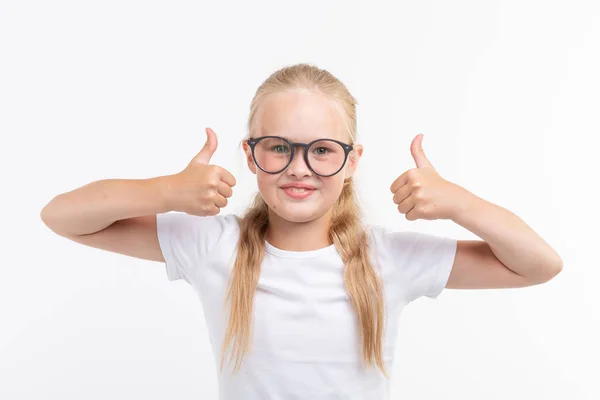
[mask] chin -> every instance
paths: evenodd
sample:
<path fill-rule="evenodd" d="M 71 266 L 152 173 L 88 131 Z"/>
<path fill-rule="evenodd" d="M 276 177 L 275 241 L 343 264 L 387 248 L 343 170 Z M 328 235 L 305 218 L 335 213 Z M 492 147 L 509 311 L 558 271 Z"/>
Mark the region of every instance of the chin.
<path fill-rule="evenodd" d="M 279 217 L 289 222 L 298 223 L 306 223 L 317 219 L 326 214 L 327 210 L 325 210 L 317 204 L 313 202 L 308 202 L 304 203 L 300 202 L 294 203 L 295 202 L 282 201 L 278 199 L 271 200 L 265 199 L 272 213 L 276 214 Z"/>
<path fill-rule="evenodd" d="M 265 201 L 269 207 L 272 213 L 287 221 L 295 223 L 304 223 L 312 221 L 322 217 L 326 214 L 329 208 L 324 202 L 321 191 L 313 194 L 314 197 L 303 200 L 298 200 L 290 199 L 282 190 L 278 188 L 273 191 L 265 188 L 261 192 Z"/>
<path fill-rule="evenodd" d="M 273 212 L 283 219 L 290 222 L 299 223 L 303 223 L 311 221 L 320 217 L 319 210 L 315 209 L 314 205 L 292 204 L 285 204 L 279 203 L 277 206 L 272 208 Z"/>

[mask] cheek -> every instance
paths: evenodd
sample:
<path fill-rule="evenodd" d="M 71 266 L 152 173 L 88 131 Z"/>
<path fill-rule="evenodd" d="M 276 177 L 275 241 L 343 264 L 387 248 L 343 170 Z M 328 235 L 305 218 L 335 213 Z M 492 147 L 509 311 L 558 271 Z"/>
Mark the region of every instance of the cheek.
<path fill-rule="evenodd" d="M 324 178 L 322 188 L 322 195 L 329 200 L 334 201 L 338 198 L 343 188 L 343 175 L 337 175 L 333 177 Z"/>
<path fill-rule="evenodd" d="M 257 184 L 261 192 L 266 194 L 273 193 L 277 188 L 278 176 L 276 175 L 268 174 L 258 169 L 257 176 Z"/>

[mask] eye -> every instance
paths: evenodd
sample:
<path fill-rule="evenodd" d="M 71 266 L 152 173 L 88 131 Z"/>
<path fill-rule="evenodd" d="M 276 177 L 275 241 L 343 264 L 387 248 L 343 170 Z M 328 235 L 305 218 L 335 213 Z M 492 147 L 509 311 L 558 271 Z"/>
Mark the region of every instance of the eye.
<path fill-rule="evenodd" d="M 276 145 L 272 147 L 271 150 L 276 152 L 277 153 L 285 153 L 289 152 L 289 150 L 288 146 L 282 145 Z"/>

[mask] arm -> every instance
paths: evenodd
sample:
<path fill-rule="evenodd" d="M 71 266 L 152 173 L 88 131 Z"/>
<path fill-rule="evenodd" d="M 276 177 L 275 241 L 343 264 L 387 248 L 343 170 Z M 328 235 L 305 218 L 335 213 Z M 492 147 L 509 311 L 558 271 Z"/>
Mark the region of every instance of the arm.
<path fill-rule="evenodd" d="M 469 192 L 464 192 L 468 194 L 463 203 L 464 207 L 460 209 L 452 216 L 452 220 L 475 234 L 484 240 L 458 240 L 457 253 L 446 288 L 461 289 L 505 288 L 531 286 L 549 281 L 561 271 L 563 264 L 560 257 L 539 235 L 517 216 L 508 210 L 476 196 Z"/>
<path fill-rule="evenodd" d="M 40 215 L 45 224 L 59 235 L 83 235 L 97 232 L 107 227 L 118 220 L 165 212 L 169 211 L 167 205 L 162 184 L 163 177 L 146 179 L 108 179 L 93 182 L 74 190 L 55 196 L 42 210 Z"/>
<path fill-rule="evenodd" d="M 167 182 L 163 176 L 149 179 L 111 179 L 96 181 L 69 192 L 54 197 L 41 211 L 40 216 L 44 223 L 53 231 L 59 235 L 79 243 L 98 248 L 134 257 L 163 262 L 163 256 L 159 246 L 156 230 L 156 214 L 170 211 L 166 196 Z"/>
<path fill-rule="evenodd" d="M 207 140 L 203 148 L 188 164 L 184 170 L 176 174 L 146 179 L 109 179 L 93 182 L 77 189 L 57 196 L 43 208 L 40 215 L 45 224 L 56 233 L 77 242 L 102 249 L 143 259 L 165 262 L 158 238 L 156 214 L 162 214 L 171 211 L 179 211 L 190 215 L 205 216 L 218 214 L 221 208 L 226 206 L 236 180 L 227 170 L 215 165 L 209 165 L 210 159 L 218 144 L 216 134 L 207 127 Z"/>
<path fill-rule="evenodd" d="M 405 215 L 408 220 L 425 219 L 450 219 L 480 237 L 482 241 L 475 240 L 469 241 L 461 240 L 457 242 L 456 253 L 446 287 L 458 289 L 506 288 L 528 286 L 543 283 L 553 278 L 562 270 L 562 261 L 558 254 L 539 236 L 519 218 L 508 210 L 484 200 L 462 187 L 444 179 L 439 175 L 425 154 L 422 147 L 423 134 L 418 134 L 411 144 L 411 151 L 417 167 L 407 171 L 395 180 L 390 188 L 399 211 Z"/>

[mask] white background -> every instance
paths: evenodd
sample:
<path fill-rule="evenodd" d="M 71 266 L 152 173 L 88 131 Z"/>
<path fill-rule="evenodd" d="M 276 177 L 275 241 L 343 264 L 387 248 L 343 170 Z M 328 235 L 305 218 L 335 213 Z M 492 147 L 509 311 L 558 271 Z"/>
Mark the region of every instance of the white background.
<path fill-rule="evenodd" d="M 358 101 L 358 140 L 366 148 L 356 177 L 367 222 L 465 239 L 477 237 L 450 220 L 408 222 L 393 203 L 388 187 L 398 175 L 415 166 L 408 147 L 416 134 L 424 132 L 423 150 L 442 176 L 519 215 L 559 252 L 564 262 L 564 272 L 545 285 L 513 290 L 444 291 L 437 300 L 419 299 L 402 314 L 392 389 L 392 399 L 599 399 L 600 311 L 598 244 L 598 149 L 600 97 L 600 3 L 596 1 L 411 1 L 382 3 L 374 1 L 231 2 L 165 1 L 0 1 L 0 112 L 2 201 L 2 257 L 0 281 L 0 399 L 217 399 L 216 373 L 200 302 L 184 281 L 168 282 L 163 264 L 130 258 L 70 242 L 47 229 L 38 213 L 56 195 L 104 178 L 145 178 L 179 172 L 204 145 L 207 125 L 216 131 L 220 146 L 211 161 L 234 173 L 239 183 L 224 213 L 241 212 L 258 186 L 245 164 L 239 142 L 244 135 L 250 101 L 260 83 L 279 67 L 305 61 L 327 69 L 344 82 Z"/>

